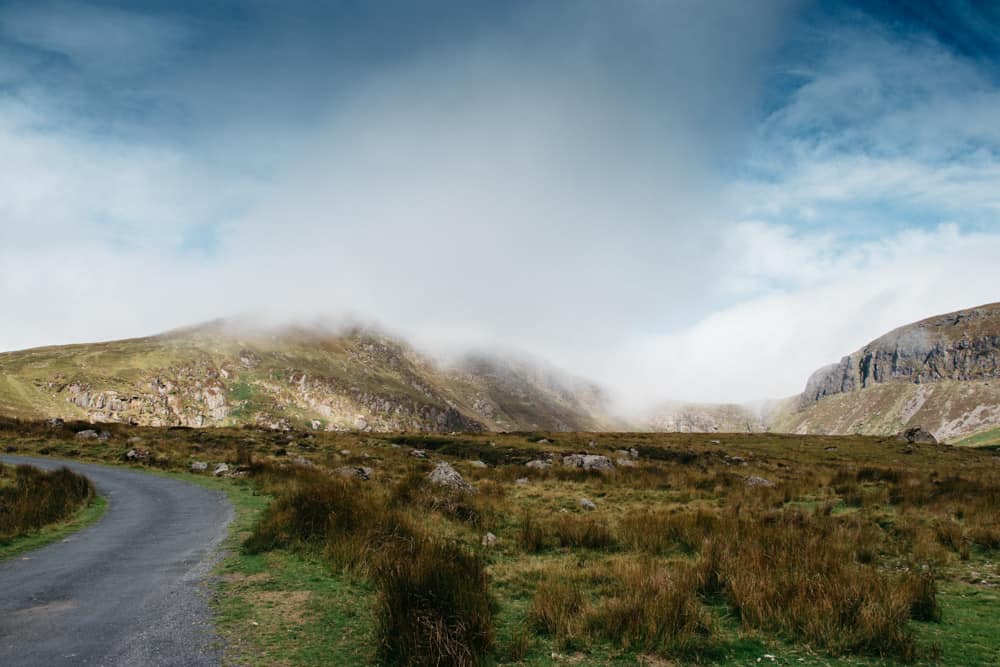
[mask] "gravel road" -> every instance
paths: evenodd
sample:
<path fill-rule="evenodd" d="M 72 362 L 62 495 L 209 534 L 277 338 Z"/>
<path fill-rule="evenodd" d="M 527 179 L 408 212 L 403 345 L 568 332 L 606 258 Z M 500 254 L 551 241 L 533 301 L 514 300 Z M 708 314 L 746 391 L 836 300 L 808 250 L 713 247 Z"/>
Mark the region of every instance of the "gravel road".
<path fill-rule="evenodd" d="M 95 524 L 59 542 L 0 563 L 0 666 L 27 666 L 85 665 L 102 667 L 171 665 L 182 666 L 219 665 L 222 650 L 213 628 L 207 600 L 207 579 L 234 512 L 224 494 L 182 481 L 122 468 L 2 455 L 0 461 L 11 464 L 29 464 L 48 469 L 64 465 L 90 478 L 109 504 L 105 515 Z"/>

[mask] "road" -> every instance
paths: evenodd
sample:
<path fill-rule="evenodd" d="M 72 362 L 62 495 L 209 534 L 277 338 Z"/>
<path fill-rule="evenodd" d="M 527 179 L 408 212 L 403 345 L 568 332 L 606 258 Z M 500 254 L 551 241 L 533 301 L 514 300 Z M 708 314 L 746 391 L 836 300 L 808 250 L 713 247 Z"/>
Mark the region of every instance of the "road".
<path fill-rule="evenodd" d="M 2 455 L 0 461 L 11 464 L 30 464 L 42 468 L 55 468 L 64 465 L 90 478 L 109 504 L 105 515 L 95 524 L 58 542 L 0 563 L 0 665 L 14 667 L 81 665 L 102 667 L 171 665 L 182 666 L 219 665 L 222 647 L 214 633 L 208 601 L 207 579 L 234 512 L 224 494 L 182 481 L 123 468 Z"/>

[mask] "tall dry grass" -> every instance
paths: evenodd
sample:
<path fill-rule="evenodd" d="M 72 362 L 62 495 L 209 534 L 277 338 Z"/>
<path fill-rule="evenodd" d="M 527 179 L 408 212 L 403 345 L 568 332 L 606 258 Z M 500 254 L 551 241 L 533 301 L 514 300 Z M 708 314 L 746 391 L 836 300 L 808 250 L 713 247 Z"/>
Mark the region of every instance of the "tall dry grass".
<path fill-rule="evenodd" d="M 18 466 L 13 468 L 0 464 L 0 475 L 7 483 L 0 486 L 0 541 L 5 542 L 68 518 L 93 499 L 96 493 L 90 480 L 66 468 L 46 472 L 30 466 Z"/>

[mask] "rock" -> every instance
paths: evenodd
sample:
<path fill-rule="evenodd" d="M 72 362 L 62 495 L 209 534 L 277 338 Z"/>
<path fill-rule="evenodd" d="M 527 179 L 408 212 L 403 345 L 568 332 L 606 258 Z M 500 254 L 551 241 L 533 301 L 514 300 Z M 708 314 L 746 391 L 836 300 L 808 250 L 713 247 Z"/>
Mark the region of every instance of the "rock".
<path fill-rule="evenodd" d="M 123 459 L 130 462 L 145 461 L 150 458 L 150 452 L 146 450 L 134 448 L 124 454 Z"/>
<path fill-rule="evenodd" d="M 427 458 L 425 450 L 414 449 L 410 451 L 410 456 L 417 458 L 421 458 L 423 459 Z"/>
<path fill-rule="evenodd" d="M 488 468 L 488 465 L 484 462 L 480 460 L 474 460 L 469 464 L 473 467 L 478 468 Z"/>
<path fill-rule="evenodd" d="M 491 532 L 487 532 L 482 539 L 482 546 L 488 548 L 492 548 L 496 546 L 498 539 L 496 535 Z"/>
<path fill-rule="evenodd" d="M 334 472 L 345 477 L 352 477 L 366 481 L 371 479 L 374 470 L 371 468 L 363 466 L 344 466 L 335 469 Z"/>
<path fill-rule="evenodd" d="M 314 430 L 320 430 L 322 427 L 322 422 L 319 420 L 311 420 L 309 423 L 310 427 Z"/>
<path fill-rule="evenodd" d="M 190 468 L 192 472 L 202 472 L 207 470 L 208 466 L 207 462 L 200 462 L 194 461 L 196 462 L 192 462 Z"/>
<path fill-rule="evenodd" d="M 913 427 L 900 432 L 897 436 L 898 440 L 911 444 L 937 444 L 937 440 L 934 435 L 920 427 Z"/>
<path fill-rule="evenodd" d="M 293 460 L 293 464 L 305 467 L 310 467 L 313 465 L 311 461 L 300 455 Z"/>
<path fill-rule="evenodd" d="M 629 450 L 629 454 L 632 458 L 637 459 L 639 458 L 639 454 L 638 450 L 634 448 L 630 448 Z"/>
<path fill-rule="evenodd" d="M 590 470 L 609 471 L 614 469 L 614 466 L 608 457 L 600 455 L 573 454 L 569 456 L 563 457 L 562 462 L 564 466 L 582 468 L 585 470 Z"/>
<path fill-rule="evenodd" d="M 551 466 L 551 462 L 543 460 L 537 459 L 525 463 L 526 467 L 537 469 L 545 469 Z"/>
<path fill-rule="evenodd" d="M 626 458 L 630 456 L 630 454 L 628 450 L 620 449 L 614 451 L 615 456 L 619 457 L 620 458 Z"/>
<path fill-rule="evenodd" d="M 620 457 L 616 460 L 616 464 L 621 467 L 636 467 L 637 463 L 633 459 L 629 458 Z"/>
<path fill-rule="evenodd" d="M 102 430 L 98 435 L 98 439 L 102 441 L 106 441 L 110 439 L 111 437 L 111 433 L 107 431 Z"/>
<path fill-rule="evenodd" d="M 438 462 L 435 468 L 428 476 L 429 481 L 433 484 L 471 494 L 475 493 L 474 489 L 448 462 Z"/>
<path fill-rule="evenodd" d="M 551 442 L 546 438 L 541 438 L 537 440 L 536 441 L 537 444 L 548 444 Z"/>
<path fill-rule="evenodd" d="M 214 468 L 213 475 L 217 477 L 225 475 L 229 473 L 230 467 L 225 463 L 220 463 Z"/>
<path fill-rule="evenodd" d="M 709 441 L 709 443 L 715 445 L 721 445 L 721 441 L 716 439 L 713 439 Z"/>
<path fill-rule="evenodd" d="M 734 455 L 728 455 L 724 457 L 724 461 L 729 465 L 747 465 L 746 461 L 743 457 Z"/>
<path fill-rule="evenodd" d="M 523 478 L 518 478 L 515 480 L 515 484 L 520 485 L 526 485 L 530 484 L 528 478 L 522 477 Z"/>
<path fill-rule="evenodd" d="M 765 487 L 767 488 L 774 487 L 775 483 L 769 480 L 762 477 L 756 476 L 751 476 L 746 479 L 746 485 L 750 487 Z"/>
<path fill-rule="evenodd" d="M 134 446 L 135 445 L 141 444 L 144 442 L 144 438 L 137 436 L 132 436 L 127 439 L 127 444 Z"/>
<path fill-rule="evenodd" d="M 592 511 L 597 509 L 594 502 L 587 498 L 580 498 L 578 501 L 578 505 L 583 509 L 588 511 Z"/>
<path fill-rule="evenodd" d="M 340 450 L 339 454 L 346 457 L 351 455 L 350 451 L 346 449 Z"/>
<path fill-rule="evenodd" d="M 50 427 L 54 428 L 58 428 L 63 427 L 65 423 L 63 419 L 59 418 L 52 418 L 47 420 L 46 424 Z"/>
<path fill-rule="evenodd" d="M 74 437 L 81 440 L 90 439 L 98 439 L 98 434 L 96 430 L 91 429 L 88 429 L 77 432 Z"/>

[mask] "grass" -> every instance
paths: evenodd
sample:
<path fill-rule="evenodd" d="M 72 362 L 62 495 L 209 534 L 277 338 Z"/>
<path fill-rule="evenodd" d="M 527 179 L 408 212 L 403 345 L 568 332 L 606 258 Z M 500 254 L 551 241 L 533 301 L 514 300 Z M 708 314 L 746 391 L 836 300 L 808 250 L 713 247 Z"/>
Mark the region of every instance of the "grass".
<path fill-rule="evenodd" d="M 30 535 L 51 525 L 65 522 L 94 500 L 96 492 L 89 479 L 66 468 L 50 471 L 44 471 L 31 466 L 10 466 L 0 463 L 0 479 L 3 483 L 0 487 L 0 545 Z"/>
<path fill-rule="evenodd" d="M 1000 620 L 997 515 L 1000 504 L 1000 467 L 991 451 L 937 446 L 904 447 L 893 439 L 711 434 L 473 434 L 428 436 L 427 447 L 419 434 L 306 434 L 237 429 L 156 431 L 113 426 L 109 442 L 82 443 L 28 424 L 0 432 L 0 438 L 26 453 L 39 451 L 109 461 L 119 458 L 131 436 L 143 436 L 162 470 L 183 470 L 194 460 L 242 464 L 240 479 L 182 475 L 227 490 L 238 511 L 214 603 L 230 665 L 437 663 L 444 664 L 746 664 L 755 662 L 805 665 L 996 664 L 1000 641 L 994 630 Z M 561 468 L 529 469 L 520 460 L 583 450 L 605 455 L 632 447 L 641 453 L 636 465 L 601 475 Z M 451 463 L 478 491 L 469 497 L 433 487 L 425 479 L 433 464 L 409 455 L 411 447 Z M 371 482 L 344 479 L 332 471 L 361 464 L 374 470 Z M 499 538 L 494 548 L 479 546 L 487 529 Z M 594 501 L 598 509 L 584 512 L 577 502 L 582 496 Z M 750 477 L 766 478 L 773 486 L 749 486 Z M 311 465 L 289 465 L 301 456 Z"/>
<path fill-rule="evenodd" d="M 65 520 L 48 525 L 38 530 L 0 544 L 0 562 L 4 561 L 63 539 L 97 522 L 104 514 L 107 508 L 107 502 L 103 496 L 96 495 L 90 503 L 82 507 L 73 515 Z"/>

